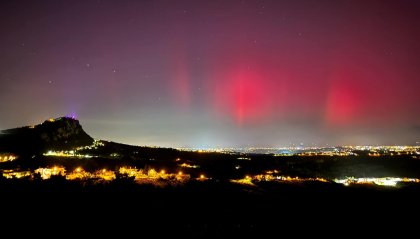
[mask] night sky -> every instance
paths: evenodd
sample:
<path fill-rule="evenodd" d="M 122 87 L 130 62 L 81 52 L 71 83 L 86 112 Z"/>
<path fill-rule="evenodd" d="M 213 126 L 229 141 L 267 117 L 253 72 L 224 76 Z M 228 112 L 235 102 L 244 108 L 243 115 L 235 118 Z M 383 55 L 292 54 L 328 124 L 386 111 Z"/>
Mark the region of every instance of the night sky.
<path fill-rule="evenodd" d="M 40 123 L 48 118 L 74 114 L 92 137 L 139 145 L 204 147 L 223 146 L 287 146 L 294 144 L 309 146 L 339 145 L 416 144 L 420 138 L 420 0 L 366 1 L 229 0 L 107 1 L 38 1 L 0 0 L 0 129 Z"/>

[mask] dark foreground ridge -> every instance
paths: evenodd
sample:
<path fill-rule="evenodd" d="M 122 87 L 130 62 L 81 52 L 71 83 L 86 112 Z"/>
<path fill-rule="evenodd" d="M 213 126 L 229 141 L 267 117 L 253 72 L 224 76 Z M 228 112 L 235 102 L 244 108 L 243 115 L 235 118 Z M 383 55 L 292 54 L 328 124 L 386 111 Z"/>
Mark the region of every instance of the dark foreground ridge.
<path fill-rule="evenodd" d="M 80 181 L 66 181 L 59 178 L 41 181 L 10 180 L 1 185 L 2 191 L 2 205 L 8 205 L 1 210 L 10 219 L 21 220 L 22 215 L 37 215 L 23 222 L 42 226 L 47 225 L 53 229 L 68 230 L 73 234 L 76 227 L 68 225 L 77 225 L 77 229 L 96 236 L 115 232 L 120 236 L 129 236 L 141 232 L 143 236 L 151 233 L 158 238 L 181 236 L 185 238 L 204 238 L 271 237 L 279 234 L 292 235 L 336 235 L 338 229 L 355 235 L 378 232 L 376 228 L 390 227 L 385 230 L 395 232 L 403 225 L 404 230 L 398 233 L 409 233 L 415 231 L 412 222 L 408 218 L 412 216 L 416 217 L 419 212 L 418 202 L 420 198 L 415 188 L 406 188 L 402 190 L 361 187 L 344 187 L 314 183 L 305 185 L 276 184 L 264 183 L 256 188 L 232 184 L 225 182 L 191 182 L 181 186 L 160 188 L 149 185 L 139 185 L 127 180 L 117 180 L 105 185 L 101 184 L 87 185 Z"/>

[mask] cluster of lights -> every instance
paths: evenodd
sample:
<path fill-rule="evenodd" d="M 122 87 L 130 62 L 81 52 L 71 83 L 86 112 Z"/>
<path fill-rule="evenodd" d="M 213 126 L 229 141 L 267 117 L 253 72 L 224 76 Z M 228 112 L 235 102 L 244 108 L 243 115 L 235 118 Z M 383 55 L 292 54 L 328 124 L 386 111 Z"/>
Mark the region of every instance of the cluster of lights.
<path fill-rule="evenodd" d="M 62 176 L 69 180 L 76 180 L 93 179 L 98 180 L 111 181 L 116 179 L 116 174 L 114 171 L 105 169 L 98 170 L 92 173 L 85 171 L 82 167 L 78 167 L 67 173 L 65 168 L 61 166 L 55 166 L 48 168 L 38 168 L 32 172 L 28 170 L 2 170 L 2 176 L 9 179 L 14 178 L 18 178 L 33 177 L 35 173 L 40 175 L 42 179 L 48 179 L 54 176 Z M 140 184 L 147 183 L 161 186 L 170 183 L 182 183 L 191 179 L 190 175 L 180 171 L 173 173 L 169 173 L 163 169 L 158 171 L 152 168 L 148 169 L 139 169 L 131 167 L 120 167 L 118 172 L 133 178 L 135 182 Z M 243 178 L 230 180 L 231 182 L 241 184 L 255 186 L 254 182 L 262 182 L 266 181 L 298 183 L 311 181 L 324 182 L 330 182 L 326 179 L 322 178 L 304 178 L 279 175 L 279 170 L 270 170 L 263 174 L 253 175 L 254 176 L 247 175 Z M 398 182 L 415 183 L 420 183 L 420 179 L 410 178 L 397 178 L 393 177 L 371 178 L 359 178 L 350 177 L 343 179 L 333 179 L 335 183 L 343 184 L 347 186 L 350 185 L 365 184 L 385 186 L 397 186 Z M 202 174 L 195 180 L 202 181 L 211 179 L 204 174 Z"/>
<path fill-rule="evenodd" d="M 248 176 L 243 177 L 245 178 L 239 179 L 235 179 L 229 180 L 233 183 L 241 184 L 245 185 L 254 186 L 256 185 L 253 183 L 252 177 Z"/>
<path fill-rule="evenodd" d="M 198 168 L 201 166 L 197 165 L 193 165 L 185 163 L 179 164 L 180 167 L 189 168 Z"/>
<path fill-rule="evenodd" d="M 348 177 L 350 178 L 340 179 L 335 179 L 334 182 L 346 185 L 346 186 L 354 184 L 373 184 L 383 186 L 397 186 L 397 182 L 401 182 L 420 183 L 420 179 L 406 178 L 385 177 L 381 178 L 360 178 Z"/>
<path fill-rule="evenodd" d="M 251 158 L 247 157 L 239 157 L 236 159 L 241 160 L 251 160 Z"/>
<path fill-rule="evenodd" d="M 55 166 L 51 168 L 39 168 L 34 171 L 36 173 L 40 175 L 43 180 L 51 178 L 51 176 L 56 176 L 58 175 L 65 176 L 65 169 L 66 168 L 62 167 Z"/>
<path fill-rule="evenodd" d="M 84 150 L 88 150 L 97 149 L 100 147 L 106 146 L 105 145 L 102 141 L 98 140 L 95 139 L 92 145 L 79 147 L 73 150 L 62 151 L 58 151 L 50 150 L 43 154 L 45 156 L 65 157 L 70 157 L 87 158 L 91 158 L 95 156 L 84 154 L 79 153 L 78 151 Z"/>
<path fill-rule="evenodd" d="M 166 183 L 159 180 L 162 179 L 166 180 L 166 182 L 184 182 L 190 179 L 190 175 L 186 174 L 181 171 L 179 171 L 175 173 L 168 173 L 163 169 L 159 171 L 157 171 L 153 168 L 148 170 L 129 167 L 122 167 L 118 170 L 120 174 L 124 174 L 130 177 L 133 177 L 136 182 L 139 183 L 148 183 L 157 184 Z"/>
<path fill-rule="evenodd" d="M 214 153 L 231 154 L 237 154 L 238 151 L 235 151 L 235 148 L 176 148 L 177 150 L 182 151 L 190 152 L 205 153 Z"/>
<path fill-rule="evenodd" d="M 3 170 L 2 173 L 3 177 L 4 177 L 8 179 L 18 178 L 16 179 L 24 178 L 32 176 L 32 175 L 31 171 L 26 170 L 20 171 L 22 170 Z"/>
<path fill-rule="evenodd" d="M 69 157 L 86 158 L 92 158 L 96 156 L 82 154 L 76 153 L 78 152 L 73 150 L 67 151 L 53 151 L 51 150 L 43 154 L 45 156 L 64 157 Z"/>
<path fill-rule="evenodd" d="M 93 179 L 97 179 L 101 180 L 110 181 L 114 180 L 116 177 L 115 172 L 110 170 L 104 169 L 98 170 L 93 173 L 88 172 L 83 169 L 84 168 L 78 167 L 68 174 L 66 175 L 66 179 L 69 180 L 74 180 Z"/>
<path fill-rule="evenodd" d="M 94 175 L 94 176 L 102 179 L 108 181 L 112 181 L 112 180 L 116 179 L 116 177 L 115 172 L 111 171 L 112 170 L 103 169 L 102 170 L 98 170 Z"/>
<path fill-rule="evenodd" d="M 315 151 L 308 151 L 300 153 L 295 154 L 295 155 L 300 156 L 345 156 L 358 155 L 354 153 L 349 151 L 347 152 L 340 151 L 336 151 L 332 150 L 333 151 L 323 151 L 319 152 Z"/>
<path fill-rule="evenodd" d="M 105 145 L 105 141 L 97 140 L 95 139 L 92 145 L 78 147 L 73 150 L 62 151 L 58 151 L 50 150 L 43 154 L 44 156 L 65 157 L 89 158 L 98 157 L 98 155 L 94 155 L 86 154 L 82 151 L 87 150 L 96 150 L 100 147 L 104 147 Z M 113 158 L 117 158 L 121 156 L 121 155 L 117 153 L 113 153 L 109 155 L 109 156 Z"/>
<path fill-rule="evenodd" d="M 91 178 L 93 176 L 88 172 L 86 172 L 83 168 L 79 167 L 78 167 L 71 172 L 66 175 L 66 179 L 69 180 L 79 180 Z"/>
<path fill-rule="evenodd" d="M 84 146 L 76 148 L 76 150 L 87 150 L 98 149 L 100 147 L 106 146 L 105 145 L 103 141 L 94 139 L 94 140 L 93 144 L 88 146 Z"/>
<path fill-rule="evenodd" d="M 84 180 L 89 179 L 111 181 L 116 179 L 116 174 L 114 171 L 105 169 L 98 170 L 92 173 L 85 170 L 81 167 L 78 167 L 68 172 L 63 166 L 53 166 L 55 167 L 43 168 L 39 168 L 33 171 L 7 170 L 2 171 L 3 176 L 8 179 L 15 178 L 33 177 L 36 174 L 40 175 L 42 179 L 46 180 L 51 178 L 53 176 L 62 176 L 69 180 Z M 191 179 L 190 175 L 180 171 L 172 173 L 168 173 L 163 169 L 159 171 L 152 169 L 139 169 L 131 167 L 122 167 L 117 171 L 121 174 L 124 174 L 130 177 L 133 177 L 135 182 L 141 184 L 147 183 L 152 184 L 159 185 L 183 183 Z M 203 174 L 201 174 L 196 180 L 202 181 L 210 179 Z"/>
<path fill-rule="evenodd" d="M 243 178 L 230 180 L 231 182 L 240 184 L 249 185 L 254 185 L 254 182 L 265 182 L 269 181 L 278 182 L 287 182 L 298 183 L 314 181 L 327 183 L 325 182 L 328 182 L 328 180 L 323 178 L 302 178 L 298 177 L 282 176 L 276 176 L 276 175 L 279 171 L 275 170 L 273 171 L 268 171 L 264 174 L 255 175 L 253 176 L 247 175 Z"/>
<path fill-rule="evenodd" d="M 289 147 L 260 147 L 238 148 L 176 148 L 181 151 L 198 152 L 214 152 L 230 154 L 271 154 L 275 156 L 293 156 L 291 155 L 300 156 L 355 156 L 359 155 L 354 151 L 364 151 L 373 153 L 377 153 L 379 155 L 371 155 L 373 156 L 390 155 L 397 154 L 420 155 L 420 146 L 351 146 L 329 147 L 312 147 L 294 146 Z"/>
<path fill-rule="evenodd" d="M 3 154 L 5 155 L 0 155 L 0 163 L 5 162 L 13 161 L 18 157 L 14 155 Z"/>
<path fill-rule="evenodd" d="M 364 151 L 369 152 L 370 157 L 371 156 L 392 155 L 390 156 L 397 155 L 420 155 L 420 146 L 343 146 L 342 148 L 347 150 L 350 151 Z"/>
<path fill-rule="evenodd" d="M 54 118 L 50 118 L 47 120 L 45 121 L 50 122 L 54 122 L 59 121 L 65 119 L 69 119 L 76 120 L 76 117 L 74 116 L 66 116 L 64 117 Z"/>

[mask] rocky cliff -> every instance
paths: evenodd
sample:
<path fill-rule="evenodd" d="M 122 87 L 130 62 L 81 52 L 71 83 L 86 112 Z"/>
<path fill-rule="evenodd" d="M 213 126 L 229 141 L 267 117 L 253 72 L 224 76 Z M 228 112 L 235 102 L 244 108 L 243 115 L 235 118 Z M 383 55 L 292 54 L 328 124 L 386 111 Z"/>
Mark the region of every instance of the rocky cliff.
<path fill-rule="evenodd" d="M 62 150 L 71 149 L 75 147 L 89 145 L 93 143 L 93 138 L 88 135 L 83 129 L 78 120 L 70 117 L 62 117 L 60 118 L 47 120 L 43 123 L 38 125 L 12 129 L 5 130 L 4 129 L 0 135 L 0 152 L 10 152 L 22 154 L 34 154 L 41 153 L 47 150 Z"/>

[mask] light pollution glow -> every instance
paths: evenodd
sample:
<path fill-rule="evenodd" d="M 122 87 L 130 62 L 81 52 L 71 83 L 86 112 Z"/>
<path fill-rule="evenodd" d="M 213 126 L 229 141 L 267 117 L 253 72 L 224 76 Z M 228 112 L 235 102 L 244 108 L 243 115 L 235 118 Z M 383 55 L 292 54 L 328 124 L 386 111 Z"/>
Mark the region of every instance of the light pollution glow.
<path fill-rule="evenodd" d="M 172 147 L 285 146 L 302 143 L 306 145 L 412 145 L 419 141 L 420 125 L 419 90 L 420 34 L 420 1 L 278 1 L 274 0 L 150 1 L 105 1 L 1 1 L 0 6 L 0 30 L 5 33 L 0 39 L 0 129 L 39 123 L 48 118 L 71 114 L 77 115 L 87 132 L 94 137 L 138 145 L 156 145 Z"/>

